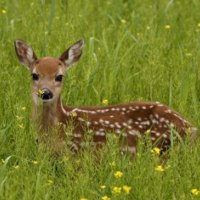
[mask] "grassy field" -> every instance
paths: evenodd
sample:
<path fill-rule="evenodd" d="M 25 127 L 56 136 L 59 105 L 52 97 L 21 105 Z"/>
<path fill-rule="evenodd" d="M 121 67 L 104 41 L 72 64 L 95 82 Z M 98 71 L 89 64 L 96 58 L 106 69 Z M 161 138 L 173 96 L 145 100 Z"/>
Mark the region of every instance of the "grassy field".
<path fill-rule="evenodd" d="M 0 7 L 0 200 L 41 200 L 45 199 L 68 200 L 124 200 L 128 199 L 147 200 L 187 200 L 200 198 L 200 149 L 199 140 L 192 146 L 185 142 L 170 149 L 168 161 L 163 166 L 158 157 L 151 152 L 151 148 L 140 143 L 137 158 L 133 161 L 127 156 L 121 156 L 114 137 L 108 138 L 108 145 L 103 149 L 98 158 L 98 162 L 91 152 L 89 146 L 79 155 L 74 156 L 69 153 L 61 156 L 56 160 L 52 161 L 50 153 L 35 143 L 37 132 L 33 127 L 30 116 L 31 108 L 31 94 L 30 90 L 31 78 L 28 71 L 18 61 L 15 55 L 13 43 L 14 39 L 19 38 L 29 43 L 33 48 L 38 56 L 50 55 L 59 56 L 66 48 L 79 39 L 84 38 L 86 43 L 81 60 L 69 72 L 66 78 L 62 96 L 64 104 L 73 105 L 102 105 L 102 100 L 107 99 L 109 104 L 140 100 L 149 101 L 159 101 L 168 105 L 181 113 L 196 126 L 200 128 L 200 11 L 200 0 L 164 0 L 160 1 L 150 0 L 90 0 L 71 1 L 63 0 L 35 0 L 28 1 L 0 0 Z"/>

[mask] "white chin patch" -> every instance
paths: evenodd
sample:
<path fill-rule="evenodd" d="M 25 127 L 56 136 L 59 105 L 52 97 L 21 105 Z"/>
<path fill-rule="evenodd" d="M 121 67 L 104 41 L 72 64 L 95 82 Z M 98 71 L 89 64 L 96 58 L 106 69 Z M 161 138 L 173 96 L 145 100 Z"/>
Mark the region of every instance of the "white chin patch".
<path fill-rule="evenodd" d="M 42 102 L 46 104 L 51 103 L 53 101 L 53 97 L 52 99 L 45 100 L 41 99 Z"/>

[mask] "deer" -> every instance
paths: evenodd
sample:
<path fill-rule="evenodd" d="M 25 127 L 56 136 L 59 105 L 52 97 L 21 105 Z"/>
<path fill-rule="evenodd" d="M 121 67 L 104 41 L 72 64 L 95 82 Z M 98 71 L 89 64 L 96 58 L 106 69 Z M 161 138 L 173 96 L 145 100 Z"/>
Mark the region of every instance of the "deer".
<path fill-rule="evenodd" d="M 182 139 L 188 135 L 194 137 L 197 132 L 197 128 L 196 128 L 177 112 L 165 105 L 158 102 L 146 102 L 140 101 L 129 103 L 124 103 L 115 105 L 99 106 L 82 106 L 78 107 L 74 106 L 64 106 L 61 100 L 61 93 L 65 75 L 71 65 L 75 64 L 81 57 L 84 44 L 84 40 L 79 40 L 68 48 L 59 58 L 51 57 L 50 56 L 38 58 L 32 48 L 24 41 L 16 39 L 14 43 L 16 54 L 20 62 L 27 67 L 30 72 L 32 79 L 32 91 L 33 115 L 36 119 L 38 126 L 38 132 L 45 137 L 41 137 L 41 141 L 44 142 L 47 136 L 51 137 L 51 131 L 55 130 L 58 140 L 57 151 L 62 151 L 64 141 L 68 139 L 66 128 L 71 127 L 71 133 L 72 133 L 70 149 L 74 152 L 78 152 L 82 148 L 87 134 L 90 134 L 96 149 L 100 148 L 106 143 L 108 134 L 113 134 L 119 136 L 121 152 L 128 152 L 132 155 L 135 155 L 137 151 L 137 145 L 140 138 L 148 134 L 152 143 L 157 147 L 164 151 L 170 147 L 171 143 L 171 133 L 174 129 Z M 60 124 L 59 128 L 54 129 Z"/>

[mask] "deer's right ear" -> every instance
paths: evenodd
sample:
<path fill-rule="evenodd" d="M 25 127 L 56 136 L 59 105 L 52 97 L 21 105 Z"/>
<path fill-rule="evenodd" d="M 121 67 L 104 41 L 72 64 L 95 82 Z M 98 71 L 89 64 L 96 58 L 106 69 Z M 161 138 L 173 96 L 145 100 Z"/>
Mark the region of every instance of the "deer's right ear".
<path fill-rule="evenodd" d="M 20 40 L 16 39 L 18 40 L 15 40 L 14 44 L 15 46 L 16 54 L 18 58 L 21 63 L 29 68 L 30 68 L 33 62 L 37 60 L 37 58 L 34 52 L 30 46 L 24 42 Z"/>

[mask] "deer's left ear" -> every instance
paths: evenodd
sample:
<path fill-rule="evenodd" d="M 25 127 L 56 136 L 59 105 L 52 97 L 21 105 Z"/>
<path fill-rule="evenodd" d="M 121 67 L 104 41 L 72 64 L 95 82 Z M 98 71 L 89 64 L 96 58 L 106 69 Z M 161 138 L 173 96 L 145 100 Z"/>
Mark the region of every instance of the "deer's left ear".
<path fill-rule="evenodd" d="M 82 54 L 82 49 L 84 44 L 84 40 L 80 40 L 78 41 L 70 47 L 61 55 L 59 59 L 67 66 L 69 66 L 73 64 L 79 60 Z"/>

